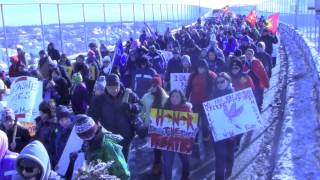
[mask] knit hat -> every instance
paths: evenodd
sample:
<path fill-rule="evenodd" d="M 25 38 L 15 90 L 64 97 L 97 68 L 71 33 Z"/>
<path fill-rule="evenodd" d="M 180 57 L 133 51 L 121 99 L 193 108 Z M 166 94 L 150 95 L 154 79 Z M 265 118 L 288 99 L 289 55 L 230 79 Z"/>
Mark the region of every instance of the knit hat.
<path fill-rule="evenodd" d="M 95 91 L 97 90 L 104 91 L 104 90 L 106 86 L 106 81 L 105 76 L 99 76 L 95 83 L 94 87 Z"/>
<path fill-rule="evenodd" d="M 190 66 L 191 64 L 190 56 L 188 55 L 184 55 L 180 58 L 182 59 L 182 63 L 187 62 Z"/>
<path fill-rule="evenodd" d="M 198 61 L 198 67 L 197 65 L 198 68 L 201 67 L 208 69 L 209 69 L 209 67 L 207 61 L 203 59 L 202 59 Z"/>
<path fill-rule="evenodd" d="M 87 140 L 92 138 L 95 134 L 98 128 L 98 127 L 94 120 L 90 117 L 84 114 L 78 114 L 75 118 L 75 123 L 74 127 L 77 134 L 81 139 Z"/>
<path fill-rule="evenodd" d="M 106 81 L 106 86 L 118 86 L 120 85 L 120 81 L 119 77 L 115 74 L 111 74 L 107 76 Z"/>
<path fill-rule="evenodd" d="M 83 81 L 82 76 L 80 72 L 73 74 L 72 79 L 72 81 L 76 83 L 77 84 L 82 82 Z"/>
<path fill-rule="evenodd" d="M 14 120 L 15 118 L 14 112 L 11 108 L 7 107 L 4 107 L 3 112 L 2 110 L 2 115 L 3 121 L 7 120 L 8 118 L 6 117 L 10 117 L 10 120 Z"/>
<path fill-rule="evenodd" d="M 69 118 L 71 114 L 70 110 L 65 106 L 61 105 L 59 105 L 56 109 L 56 115 L 58 120 L 65 117 Z"/>
<path fill-rule="evenodd" d="M 162 80 L 160 75 L 158 74 L 154 76 L 152 80 L 152 85 L 162 87 Z"/>

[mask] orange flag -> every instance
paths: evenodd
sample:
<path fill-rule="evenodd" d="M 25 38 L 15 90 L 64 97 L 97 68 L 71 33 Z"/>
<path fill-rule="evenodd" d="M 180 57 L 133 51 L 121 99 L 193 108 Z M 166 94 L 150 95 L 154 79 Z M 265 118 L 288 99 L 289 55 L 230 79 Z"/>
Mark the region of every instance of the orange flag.
<path fill-rule="evenodd" d="M 246 21 L 253 27 L 255 27 L 257 19 L 256 11 L 255 7 L 254 9 L 250 11 L 248 15 L 246 17 Z"/>
<path fill-rule="evenodd" d="M 267 18 L 266 23 L 266 28 L 272 32 L 275 33 L 277 32 L 278 26 L 279 14 L 281 13 L 275 13 L 271 15 Z"/>

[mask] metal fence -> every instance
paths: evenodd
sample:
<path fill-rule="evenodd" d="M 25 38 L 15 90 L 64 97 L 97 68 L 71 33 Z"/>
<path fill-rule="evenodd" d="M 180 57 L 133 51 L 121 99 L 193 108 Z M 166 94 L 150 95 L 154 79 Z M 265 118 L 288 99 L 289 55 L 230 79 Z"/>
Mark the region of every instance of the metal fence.
<path fill-rule="evenodd" d="M 2 47 L 2 59 L 7 60 L 10 55 L 14 54 L 17 45 L 22 45 L 26 52 L 30 53 L 32 58 L 37 55 L 40 50 L 45 48 L 49 42 L 53 42 L 58 50 L 69 55 L 87 51 L 87 44 L 91 42 L 102 43 L 109 45 L 114 45 L 120 36 L 124 41 L 131 37 L 136 38 L 140 35 L 142 29 L 146 28 L 146 24 L 154 31 L 163 33 L 167 27 L 174 28 L 194 22 L 199 17 L 206 13 L 210 9 L 198 6 L 181 4 L 160 4 L 118 3 L 65 3 L 61 4 L 43 3 L 37 4 L 0 4 L 1 15 L 0 24 L 2 25 L 0 35 L 0 47 Z"/>

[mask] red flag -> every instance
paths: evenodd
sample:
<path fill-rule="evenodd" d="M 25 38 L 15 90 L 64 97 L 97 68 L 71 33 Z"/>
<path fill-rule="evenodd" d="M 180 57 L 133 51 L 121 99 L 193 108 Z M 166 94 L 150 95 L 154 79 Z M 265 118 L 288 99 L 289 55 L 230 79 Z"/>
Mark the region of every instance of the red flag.
<path fill-rule="evenodd" d="M 255 7 L 254 9 L 250 11 L 248 15 L 246 16 L 246 20 L 253 28 L 256 24 L 257 18 Z"/>
<path fill-rule="evenodd" d="M 275 33 L 277 32 L 278 26 L 279 14 L 281 13 L 275 13 L 271 15 L 267 18 L 266 23 L 266 28 L 272 32 Z"/>

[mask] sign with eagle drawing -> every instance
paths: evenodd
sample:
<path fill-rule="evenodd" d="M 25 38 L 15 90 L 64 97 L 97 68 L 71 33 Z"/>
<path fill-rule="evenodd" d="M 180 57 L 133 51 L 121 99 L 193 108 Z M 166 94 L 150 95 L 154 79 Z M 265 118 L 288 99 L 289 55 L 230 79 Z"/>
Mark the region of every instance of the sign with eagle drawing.
<path fill-rule="evenodd" d="M 209 122 L 210 130 L 211 131 L 215 141 L 219 141 L 262 127 L 262 119 L 256 103 L 254 95 L 250 87 L 243 90 L 214 99 L 204 103 L 203 104 L 204 109 Z"/>

